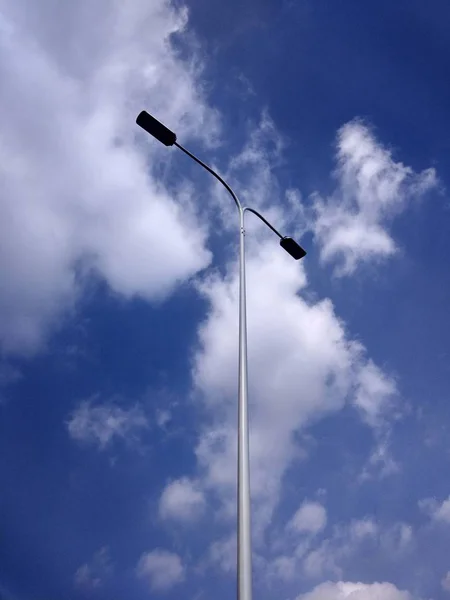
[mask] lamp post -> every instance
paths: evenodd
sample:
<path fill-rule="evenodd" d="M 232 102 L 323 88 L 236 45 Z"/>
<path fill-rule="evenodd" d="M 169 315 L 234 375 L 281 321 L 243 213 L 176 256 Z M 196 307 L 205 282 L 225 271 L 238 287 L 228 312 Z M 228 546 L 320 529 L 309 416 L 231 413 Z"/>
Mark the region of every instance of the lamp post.
<path fill-rule="evenodd" d="M 239 211 L 240 229 L 239 278 L 239 364 L 238 387 L 238 511 L 237 560 L 237 594 L 238 600 L 252 600 L 252 566 L 251 533 L 250 480 L 249 446 L 248 405 L 247 378 L 247 338 L 246 313 L 245 245 L 245 238 L 244 217 L 246 212 L 252 212 L 272 230 L 280 239 L 280 245 L 297 261 L 306 255 L 306 251 L 290 237 L 283 237 L 257 210 L 247 207 L 243 207 L 233 190 L 216 172 L 177 142 L 176 134 L 170 130 L 148 113 L 142 110 L 135 122 L 148 133 L 167 146 L 174 145 L 209 172 L 225 187 L 232 197 Z"/>

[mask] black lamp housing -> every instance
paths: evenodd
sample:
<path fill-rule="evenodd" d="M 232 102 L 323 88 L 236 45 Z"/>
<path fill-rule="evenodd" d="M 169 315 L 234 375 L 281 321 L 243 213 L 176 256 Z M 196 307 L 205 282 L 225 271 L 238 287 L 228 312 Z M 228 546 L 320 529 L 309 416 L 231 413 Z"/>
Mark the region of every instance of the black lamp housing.
<path fill-rule="evenodd" d="M 303 258 L 306 254 L 306 252 L 295 240 L 290 237 L 284 237 L 280 239 L 280 246 L 284 249 L 296 260 Z"/>
<path fill-rule="evenodd" d="M 172 146 L 176 141 L 176 134 L 170 130 L 164 125 L 148 113 L 146 111 L 142 111 L 138 116 L 135 122 L 148 133 L 166 146 Z"/>

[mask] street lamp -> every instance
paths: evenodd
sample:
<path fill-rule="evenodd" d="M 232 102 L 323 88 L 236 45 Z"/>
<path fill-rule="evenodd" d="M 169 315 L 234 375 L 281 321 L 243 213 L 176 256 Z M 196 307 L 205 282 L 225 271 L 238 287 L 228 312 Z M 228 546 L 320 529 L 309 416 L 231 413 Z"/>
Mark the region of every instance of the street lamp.
<path fill-rule="evenodd" d="M 240 221 L 239 305 L 239 350 L 238 441 L 238 523 L 237 566 L 238 600 L 252 600 L 252 564 L 251 541 L 250 485 L 248 407 L 247 386 L 247 343 L 246 310 L 245 255 L 245 239 L 244 218 L 245 212 L 252 212 L 272 230 L 280 239 L 280 245 L 297 261 L 306 255 L 306 251 L 292 238 L 282 236 L 257 210 L 247 207 L 243 207 L 233 190 L 216 172 L 177 142 L 177 135 L 144 110 L 137 117 L 136 122 L 139 126 L 166 146 L 176 146 L 215 177 L 227 190 L 232 197 L 239 211 Z"/>

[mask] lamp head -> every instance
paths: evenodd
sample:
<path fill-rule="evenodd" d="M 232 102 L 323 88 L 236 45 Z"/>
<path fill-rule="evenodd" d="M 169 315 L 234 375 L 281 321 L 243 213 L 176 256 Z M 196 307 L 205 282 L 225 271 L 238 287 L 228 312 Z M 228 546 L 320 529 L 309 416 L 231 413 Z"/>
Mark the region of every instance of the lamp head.
<path fill-rule="evenodd" d="M 137 116 L 136 123 L 148 133 L 167 146 L 172 146 L 176 141 L 176 134 L 170 130 L 151 115 L 145 111 L 143 111 Z"/>
<path fill-rule="evenodd" d="M 286 250 L 296 261 L 302 258 L 306 255 L 306 251 L 293 239 L 290 237 L 284 237 L 280 239 L 280 244 L 282 248 Z"/>

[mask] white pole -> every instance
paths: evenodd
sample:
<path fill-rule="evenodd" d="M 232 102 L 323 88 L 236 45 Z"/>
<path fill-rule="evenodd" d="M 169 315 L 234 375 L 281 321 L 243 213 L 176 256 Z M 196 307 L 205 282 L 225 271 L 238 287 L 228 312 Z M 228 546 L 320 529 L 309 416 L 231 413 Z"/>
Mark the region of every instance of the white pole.
<path fill-rule="evenodd" d="M 240 219 L 239 292 L 239 368 L 238 401 L 238 503 L 237 567 L 238 600 L 252 600 L 252 561 L 251 528 L 250 476 L 247 377 L 247 342 L 246 309 L 245 252 L 245 239 L 244 216 L 247 210 L 253 213 L 280 238 L 280 244 L 296 261 L 303 257 L 306 253 L 292 238 L 284 237 L 256 210 L 248 207 L 244 208 L 231 188 L 218 173 L 178 143 L 176 134 L 170 130 L 146 111 L 142 111 L 137 117 L 136 122 L 139 126 L 166 146 L 176 146 L 215 177 L 228 191 L 232 197 L 239 211 Z"/>
<path fill-rule="evenodd" d="M 238 585 L 238 600 L 252 600 L 252 563 L 251 530 L 250 475 L 249 446 L 248 399 L 247 386 L 247 338 L 246 315 L 245 247 L 245 236 L 244 219 L 245 209 L 240 208 L 240 250 L 239 273 L 239 369 L 238 400 L 238 552 L 237 563 Z"/>

